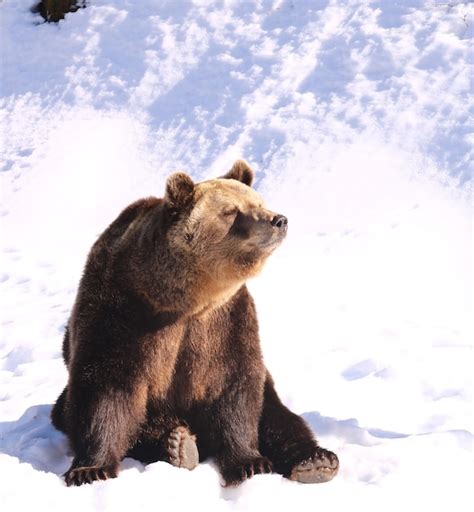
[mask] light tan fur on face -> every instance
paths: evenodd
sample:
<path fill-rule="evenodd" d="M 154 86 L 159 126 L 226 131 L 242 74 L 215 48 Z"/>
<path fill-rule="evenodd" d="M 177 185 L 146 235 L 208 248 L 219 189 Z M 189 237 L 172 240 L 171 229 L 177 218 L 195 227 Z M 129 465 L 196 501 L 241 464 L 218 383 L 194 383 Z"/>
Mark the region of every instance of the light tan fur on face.
<path fill-rule="evenodd" d="M 264 207 L 264 202 L 260 195 L 253 189 L 235 180 L 223 179 L 213 179 L 196 185 L 195 196 L 196 206 L 193 212 L 199 213 L 199 210 L 203 207 L 207 207 L 207 212 L 215 210 L 220 207 L 225 208 L 228 206 L 236 206 L 243 212 L 251 208 Z"/>
<path fill-rule="evenodd" d="M 189 214 L 168 233 L 174 247 L 180 247 L 184 254 L 188 255 L 191 268 L 194 275 L 193 314 L 202 314 L 223 304 L 233 296 L 248 278 L 255 276 L 260 270 L 271 251 L 266 252 L 258 250 L 258 240 L 245 239 L 228 235 L 236 217 L 231 213 L 236 210 L 255 219 L 264 219 L 270 221 L 273 217 L 274 213 L 266 209 L 263 200 L 255 190 L 234 179 L 214 179 L 195 185 L 193 196 L 193 207 Z M 254 257 L 245 259 L 252 252 Z"/>
<path fill-rule="evenodd" d="M 195 197 L 195 205 L 187 221 L 187 229 L 193 230 L 199 247 L 202 251 L 219 250 L 218 242 L 226 236 L 232 224 L 234 217 L 224 215 L 233 210 L 238 210 L 243 213 L 256 215 L 257 210 L 265 208 L 263 200 L 256 191 L 235 180 L 217 179 L 201 183 L 196 186 Z M 221 257 L 219 261 L 226 260 Z"/>

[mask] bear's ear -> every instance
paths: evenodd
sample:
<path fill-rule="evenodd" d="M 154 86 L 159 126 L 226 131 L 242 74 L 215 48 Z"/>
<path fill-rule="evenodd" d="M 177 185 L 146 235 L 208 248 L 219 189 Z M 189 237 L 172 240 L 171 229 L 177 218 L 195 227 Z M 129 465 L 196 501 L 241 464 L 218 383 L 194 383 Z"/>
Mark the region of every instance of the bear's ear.
<path fill-rule="evenodd" d="M 165 201 L 175 208 L 185 206 L 192 200 L 195 186 L 190 176 L 183 172 L 176 172 L 168 177 L 166 184 Z"/>
<path fill-rule="evenodd" d="M 247 163 L 246 161 L 242 160 L 237 160 L 234 164 L 229 172 L 221 178 L 228 179 L 234 179 L 243 183 L 248 186 L 252 186 L 255 176 L 254 172 Z"/>

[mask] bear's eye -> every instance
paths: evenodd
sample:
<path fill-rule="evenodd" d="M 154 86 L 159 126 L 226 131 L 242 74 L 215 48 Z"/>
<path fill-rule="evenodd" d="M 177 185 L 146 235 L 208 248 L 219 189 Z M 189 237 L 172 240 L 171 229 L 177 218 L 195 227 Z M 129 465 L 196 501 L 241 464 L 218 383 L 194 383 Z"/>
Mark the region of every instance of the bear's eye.
<path fill-rule="evenodd" d="M 238 213 L 238 209 L 237 208 L 233 208 L 233 209 L 224 210 L 222 213 L 223 216 L 225 217 L 229 217 L 234 216 Z"/>

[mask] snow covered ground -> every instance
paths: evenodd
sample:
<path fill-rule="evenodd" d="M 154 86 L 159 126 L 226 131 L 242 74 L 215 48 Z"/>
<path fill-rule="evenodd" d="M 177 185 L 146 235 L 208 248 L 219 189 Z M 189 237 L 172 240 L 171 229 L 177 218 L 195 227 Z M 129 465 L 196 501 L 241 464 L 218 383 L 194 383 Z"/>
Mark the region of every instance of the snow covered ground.
<path fill-rule="evenodd" d="M 195 1 L 167 0 L 95 0 L 57 25 L 42 24 L 27 0 L 4 0 L 0 5 L 2 159 L 1 163 L 0 342 L 0 505 L 3 510 L 141 510 L 158 508 L 224 510 L 344 509 L 359 510 L 471 510 L 473 465 L 472 348 L 473 237 L 470 180 L 473 138 L 469 125 L 473 6 L 470 2 L 327 0 Z M 162 195 L 166 174 L 182 168 L 198 179 L 221 175 L 237 157 L 245 157 L 258 172 L 257 187 L 271 208 L 290 217 L 290 235 L 259 278 L 251 283 L 259 312 L 264 353 L 284 401 L 308 420 L 325 446 L 339 453 L 342 471 L 330 484 L 306 486 L 283 480 L 279 475 L 258 476 L 236 489 L 223 489 L 213 463 L 202 464 L 192 473 L 158 462 L 147 467 L 126 458 L 119 479 L 66 489 L 60 477 L 72 459 L 65 438 L 50 425 L 49 412 L 67 377 L 60 355 L 61 340 L 87 251 L 94 239 L 126 204 L 143 195 Z"/>

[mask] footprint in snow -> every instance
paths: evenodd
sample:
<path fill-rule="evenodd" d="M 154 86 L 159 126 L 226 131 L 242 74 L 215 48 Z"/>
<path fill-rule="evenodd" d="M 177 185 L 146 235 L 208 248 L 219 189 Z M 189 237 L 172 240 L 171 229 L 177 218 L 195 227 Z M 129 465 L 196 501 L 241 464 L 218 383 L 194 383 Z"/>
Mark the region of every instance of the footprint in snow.
<path fill-rule="evenodd" d="M 366 359 L 346 368 L 341 374 L 344 379 L 350 381 L 360 379 L 366 377 L 372 373 L 376 371 L 377 368 L 373 360 L 369 359 Z"/>

